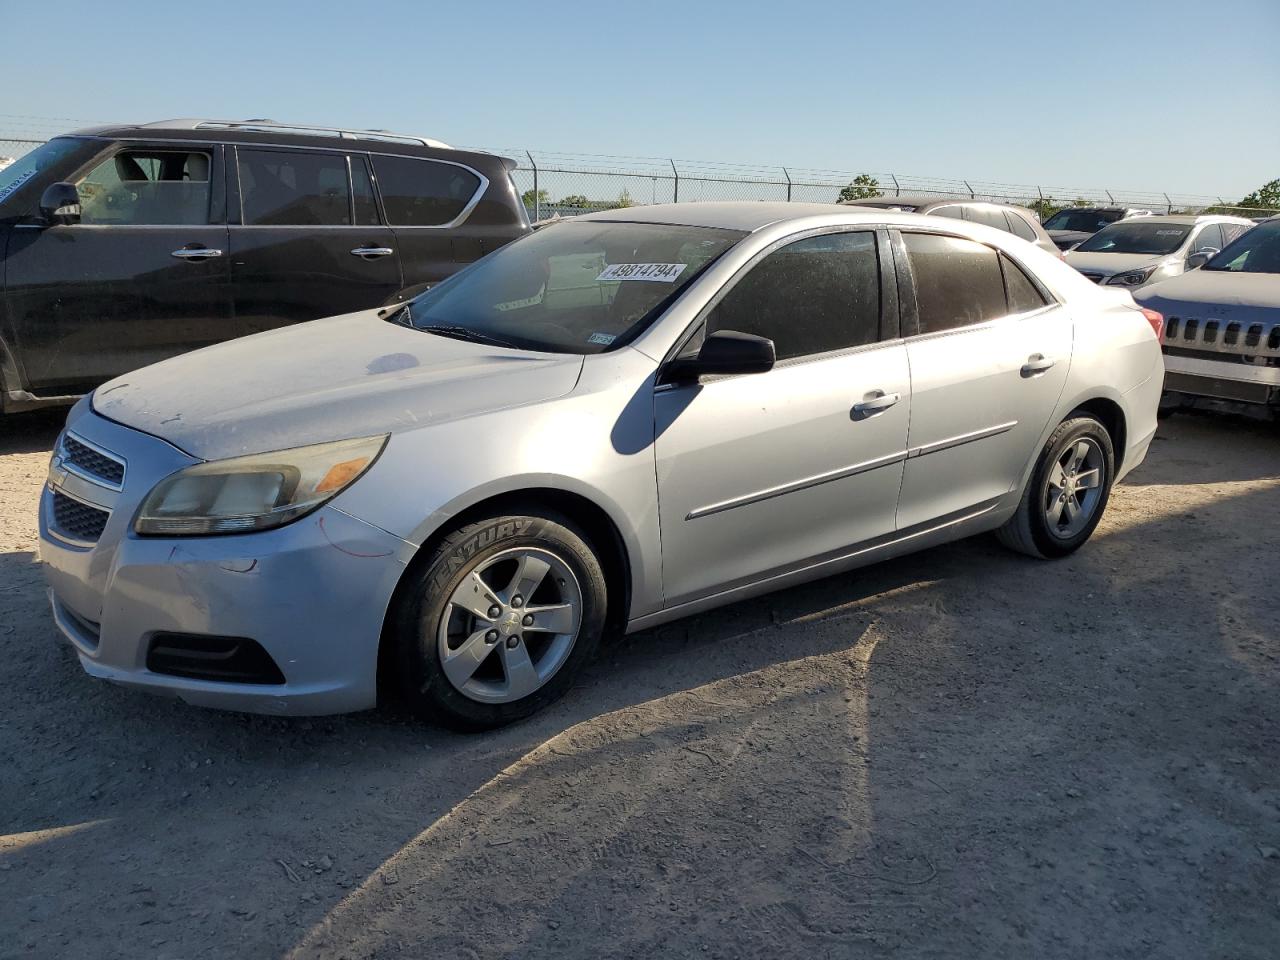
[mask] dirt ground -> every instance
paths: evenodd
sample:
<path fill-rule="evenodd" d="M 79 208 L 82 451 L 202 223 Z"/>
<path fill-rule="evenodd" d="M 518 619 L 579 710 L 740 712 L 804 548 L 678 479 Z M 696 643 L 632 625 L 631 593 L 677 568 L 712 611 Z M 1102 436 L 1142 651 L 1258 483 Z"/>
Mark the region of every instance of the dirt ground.
<path fill-rule="evenodd" d="M 1221 414 L 1180 415 L 1164 423 L 1146 464 L 1118 490 L 1093 542 L 1065 562 L 1032 562 L 981 537 L 767 597 L 615 642 L 567 699 L 531 721 L 492 735 L 458 736 L 385 713 L 294 721 L 209 712 L 89 680 L 49 621 L 36 554 L 35 506 L 58 414 L 0 422 L 0 958 L 856 957 L 935 958 L 1277 958 L 1280 949 L 1280 429 Z"/>

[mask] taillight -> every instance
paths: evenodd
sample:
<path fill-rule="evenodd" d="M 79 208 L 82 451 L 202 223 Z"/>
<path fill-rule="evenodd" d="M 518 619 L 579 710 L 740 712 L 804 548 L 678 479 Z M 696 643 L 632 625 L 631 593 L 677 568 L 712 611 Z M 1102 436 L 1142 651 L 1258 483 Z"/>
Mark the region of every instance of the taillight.
<path fill-rule="evenodd" d="M 1161 340 L 1163 336 L 1164 322 L 1164 316 L 1159 312 L 1146 308 L 1140 308 L 1142 313 L 1150 324 L 1156 336 L 1157 340 Z"/>

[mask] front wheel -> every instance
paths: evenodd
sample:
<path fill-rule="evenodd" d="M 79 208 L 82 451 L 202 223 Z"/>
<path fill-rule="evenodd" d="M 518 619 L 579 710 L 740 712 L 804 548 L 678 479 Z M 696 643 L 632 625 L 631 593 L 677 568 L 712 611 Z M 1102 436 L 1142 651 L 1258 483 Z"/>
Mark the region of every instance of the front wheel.
<path fill-rule="evenodd" d="M 425 566 L 413 574 L 402 591 L 394 622 L 401 690 L 418 713 L 460 730 L 490 729 L 525 717 L 561 697 L 598 645 L 606 618 L 606 585 L 601 566 L 588 539 L 564 516 L 532 514 L 496 516 L 459 528 L 444 539 Z"/>
<path fill-rule="evenodd" d="M 1041 558 L 1059 558 L 1074 552 L 1087 541 L 1100 521 L 1108 501 L 1114 476 L 1114 451 L 1110 435 L 1102 424 L 1091 416 L 1080 414 L 1067 418 L 1050 436 L 1032 473 L 1016 512 L 996 533 L 1003 544 L 1017 551 Z"/>

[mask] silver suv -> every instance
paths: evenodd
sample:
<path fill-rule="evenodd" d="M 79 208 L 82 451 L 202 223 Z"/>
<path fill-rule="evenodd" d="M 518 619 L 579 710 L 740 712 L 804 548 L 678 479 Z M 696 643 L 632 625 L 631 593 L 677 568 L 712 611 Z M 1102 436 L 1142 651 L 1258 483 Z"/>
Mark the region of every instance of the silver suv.
<path fill-rule="evenodd" d="M 1133 288 L 1174 277 L 1205 262 L 1254 226 L 1253 222 L 1239 217 L 1204 215 L 1200 216 L 1154 216 L 1122 221 L 1105 227 L 1064 255 L 1065 261 L 1093 282 Z"/>

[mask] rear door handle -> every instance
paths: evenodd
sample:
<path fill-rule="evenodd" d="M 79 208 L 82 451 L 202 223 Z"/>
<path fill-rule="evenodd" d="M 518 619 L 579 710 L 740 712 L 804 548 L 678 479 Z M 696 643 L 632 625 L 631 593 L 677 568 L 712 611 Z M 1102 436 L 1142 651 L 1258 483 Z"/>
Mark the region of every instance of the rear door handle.
<path fill-rule="evenodd" d="M 881 391 L 872 391 L 878 395 L 854 404 L 851 411 L 854 419 L 864 419 L 878 414 L 897 404 L 901 398 L 899 393 L 886 394 Z"/>
<path fill-rule="evenodd" d="M 351 250 L 350 253 L 355 256 L 370 260 L 392 255 L 394 252 L 394 248 L 386 247 L 361 246 Z"/>
<path fill-rule="evenodd" d="M 1033 354 L 1021 368 L 1020 373 L 1023 378 L 1032 378 L 1044 373 L 1053 367 L 1056 363 L 1055 359 L 1045 357 L 1041 354 Z"/>
<path fill-rule="evenodd" d="M 171 255 L 176 258 L 187 260 L 203 260 L 222 256 L 224 252 L 220 249 L 190 246 L 173 251 Z"/>

